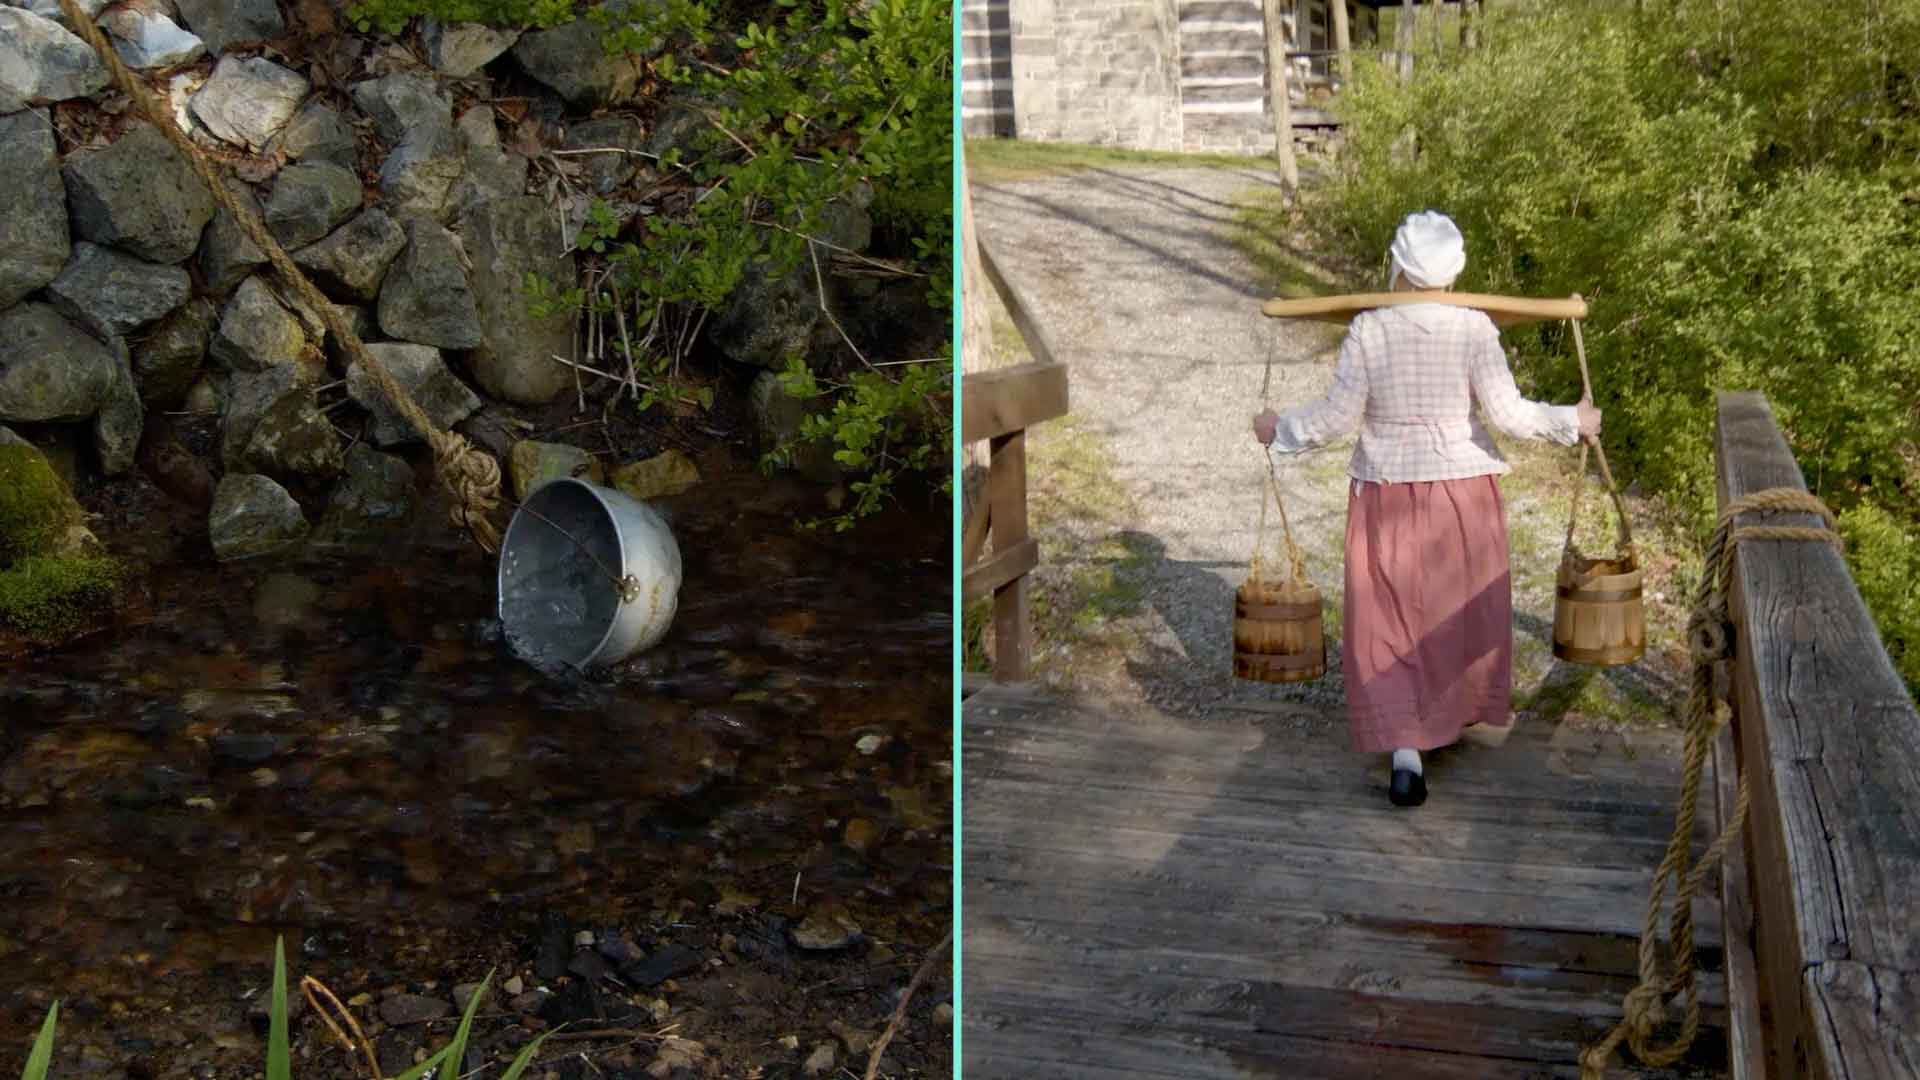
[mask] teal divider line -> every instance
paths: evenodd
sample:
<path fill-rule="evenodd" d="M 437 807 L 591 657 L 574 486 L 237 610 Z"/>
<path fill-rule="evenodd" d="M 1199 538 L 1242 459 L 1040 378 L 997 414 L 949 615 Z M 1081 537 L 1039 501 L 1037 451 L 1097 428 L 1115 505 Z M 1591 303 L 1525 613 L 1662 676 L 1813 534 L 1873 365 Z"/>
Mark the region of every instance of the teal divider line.
<path fill-rule="evenodd" d="M 960 0 L 954 0 L 951 11 L 952 83 L 951 135 L 953 150 L 951 227 L 954 233 L 953 251 L 952 418 L 952 558 L 952 664 L 953 742 L 952 757 L 953 791 L 952 800 L 953 866 L 952 898 L 953 942 L 951 948 L 953 1017 L 952 1022 L 952 1056 L 954 1077 L 962 1076 L 962 947 L 961 932 L 963 904 L 962 865 L 963 854 L 962 759 L 960 708 L 962 664 L 961 535 L 965 526 L 961 519 L 962 478 L 961 473 L 962 344 L 961 243 L 959 232 L 963 143 L 961 139 L 961 33 Z"/>

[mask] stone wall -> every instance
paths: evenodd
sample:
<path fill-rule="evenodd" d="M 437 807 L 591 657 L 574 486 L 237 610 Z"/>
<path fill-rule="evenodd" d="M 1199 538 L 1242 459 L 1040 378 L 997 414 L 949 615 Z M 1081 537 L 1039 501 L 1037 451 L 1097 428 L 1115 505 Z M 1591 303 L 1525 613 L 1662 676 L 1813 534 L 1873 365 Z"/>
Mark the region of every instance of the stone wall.
<path fill-rule="evenodd" d="M 1148 150 L 1272 154 L 1274 142 L 1269 103 L 1261 0 L 962 0 L 963 125 L 968 136 L 1010 135 L 1027 140 L 1076 142 Z M 1303 123 L 1295 138 L 1304 148 L 1320 145 L 1330 132 L 1325 123 L 1327 59 L 1296 59 L 1290 96 Z M 1328 0 L 1294 0 L 1282 17 L 1296 48 L 1329 48 Z M 1362 47 L 1375 39 L 1376 12 L 1348 0 L 1352 45 Z"/>
<path fill-rule="evenodd" d="M 1178 151 L 1182 144 L 1179 102 L 1179 58 L 1177 0 L 1020 0 L 1012 6 L 1012 68 L 1015 129 L 1020 138 Z"/>

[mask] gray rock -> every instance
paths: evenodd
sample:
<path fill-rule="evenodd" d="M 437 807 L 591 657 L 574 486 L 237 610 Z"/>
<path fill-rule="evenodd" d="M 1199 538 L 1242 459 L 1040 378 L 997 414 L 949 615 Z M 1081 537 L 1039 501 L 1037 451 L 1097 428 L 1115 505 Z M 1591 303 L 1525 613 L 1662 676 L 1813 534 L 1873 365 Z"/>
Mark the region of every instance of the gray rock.
<path fill-rule="evenodd" d="M 51 20 L 70 30 L 74 29 L 67 24 L 65 14 L 57 0 L 0 0 L 0 6 L 5 6 L 23 9 L 43 18 Z M 102 11 L 112 0 L 79 0 L 78 6 L 90 16 L 98 19 Z"/>
<path fill-rule="evenodd" d="M 812 237 L 830 246 L 853 252 L 863 252 L 870 245 L 872 233 L 872 220 L 868 208 L 872 202 L 873 194 L 870 184 L 860 182 L 851 197 L 833 200 L 822 209 L 822 227 Z"/>
<path fill-rule="evenodd" d="M 345 458 L 339 436 L 317 405 L 311 388 L 303 387 L 298 391 L 280 396 L 259 417 L 241 455 L 240 468 L 267 474 L 283 480 L 293 477 L 329 477 L 339 474 Z"/>
<path fill-rule="evenodd" d="M 274 0 L 178 0 L 179 11 L 187 26 L 204 41 L 207 48 L 217 54 L 226 52 L 231 44 L 239 42 L 260 41 L 279 37 L 286 31 L 286 25 Z"/>
<path fill-rule="evenodd" d="M 431 221 L 418 219 L 409 225 L 409 245 L 387 274 L 380 295 L 378 313 L 380 329 L 390 338 L 446 349 L 468 350 L 480 343 L 480 330 L 474 296 L 467 282 L 463 257 L 453 233 Z"/>
<path fill-rule="evenodd" d="M 223 56 L 208 81 L 190 100 L 195 117 L 218 139 L 256 151 L 261 150 L 291 119 L 311 87 L 306 77 L 261 57 Z"/>
<path fill-rule="evenodd" d="M 492 108 L 484 103 L 470 107 L 455 120 L 455 127 L 462 151 L 470 154 L 474 151 L 486 149 L 499 150 L 501 146 Z"/>
<path fill-rule="evenodd" d="M 530 77 L 555 91 L 575 108 L 589 109 L 618 104 L 632 98 L 637 83 L 640 64 L 626 56 L 607 57 L 600 45 L 602 33 L 592 20 L 583 18 L 553 29 L 525 33 L 511 50 L 515 60 Z"/>
<path fill-rule="evenodd" d="M 223 208 L 219 208 L 202 237 L 199 250 L 198 263 L 208 290 L 216 295 L 226 295 L 247 278 L 268 264 L 265 254 L 244 232 L 235 217 Z M 263 212 L 261 205 L 252 188 L 239 180 L 230 178 L 226 181 L 230 192 L 258 218 Z"/>
<path fill-rule="evenodd" d="M 769 277 L 767 264 L 750 263 L 741 281 L 709 322 L 711 339 L 723 354 L 736 361 L 774 369 L 784 368 L 788 355 L 805 354 L 820 313 L 810 264 L 803 263 L 783 274 Z"/>
<path fill-rule="evenodd" d="M 108 476 L 124 474 L 133 464 L 144 426 L 144 413 L 130 367 L 130 360 L 124 340 L 115 338 L 112 343 L 115 354 L 113 375 L 93 424 L 94 445 L 102 473 Z"/>
<path fill-rule="evenodd" d="M 49 117 L 44 110 L 22 111 L 0 117 L 0 188 L 0 310 L 10 307 L 58 276 L 70 256 L 71 240 L 56 145 Z"/>
<path fill-rule="evenodd" d="M 102 149 L 70 153 L 62 171 L 74 228 L 79 237 L 107 246 L 117 247 L 153 262 L 177 263 L 192 254 L 215 210 L 213 198 L 186 160 L 155 128 L 138 121 L 119 140 Z"/>
<path fill-rule="evenodd" d="M 360 209 L 363 195 L 358 175 L 343 166 L 324 161 L 294 163 L 279 172 L 265 211 L 265 224 L 283 247 L 298 248 L 321 239 Z"/>
<path fill-rule="evenodd" d="M 432 127 L 450 127 L 452 123 L 452 102 L 429 75 L 418 72 L 399 72 L 352 84 L 351 95 L 357 107 L 373 120 L 380 138 L 389 143 L 398 143 L 424 129 Z"/>
<path fill-rule="evenodd" d="M 368 344 L 367 350 L 439 429 L 445 430 L 480 408 L 481 400 L 445 366 L 439 351 L 429 346 L 395 343 Z M 386 397 L 365 370 L 356 364 L 348 370 L 346 381 L 350 396 L 373 415 L 372 440 L 384 448 L 422 438 Z"/>
<path fill-rule="evenodd" d="M 219 371 L 208 371 L 194 383 L 182 404 L 182 410 L 192 415 L 205 416 L 217 416 L 225 411 L 228 387 L 226 378 Z"/>
<path fill-rule="evenodd" d="M 277 365 L 264 371 L 237 373 L 229 382 L 220 440 L 220 457 L 223 467 L 230 471 L 241 471 L 250 445 L 260 421 L 284 398 L 310 402 L 321 375 L 319 368 L 295 363 Z"/>
<path fill-rule="evenodd" d="M 390 152 L 380 171 L 380 189 L 395 217 L 423 215 L 443 222 L 448 219 L 451 192 L 464 171 L 464 159 L 451 123 L 422 128 L 410 134 Z"/>
<path fill-rule="evenodd" d="M 632 117 L 618 116 L 584 121 L 569 126 L 564 144 L 567 149 L 602 149 L 635 150 L 641 148 L 643 131 L 641 123 Z M 633 179 L 642 169 L 642 159 L 630 153 L 597 153 L 581 156 L 583 180 L 594 194 L 606 195 Z"/>
<path fill-rule="evenodd" d="M 383 279 L 393 261 L 406 246 L 406 231 L 383 210 L 372 208 L 363 211 L 324 239 L 292 254 L 294 262 L 311 276 L 316 285 L 336 299 L 357 302 L 371 301 L 378 295 Z"/>
<path fill-rule="evenodd" d="M 819 1077 L 832 1072 L 838 1064 L 838 1054 L 836 1045 L 831 1042 L 819 1042 L 802 1066 L 804 1074 L 809 1077 Z"/>
<path fill-rule="evenodd" d="M 658 109 L 653 130 L 649 135 L 645 149 L 657 156 L 663 156 L 677 149 L 683 159 L 691 159 L 699 154 L 705 141 L 714 131 L 710 122 L 693 103 L 682 100 L 671 100 Z"/>
<path fill-rule="evenodd" d="M 209 516 L 209 534 L 216 557 L 223 563 L 272 555 L 289 550 L 308 534 L 309 526 L 298 504 L 286 490 L 273 480 L 263 475 L 231 473 L 222 478 L 215 490 L 213 507 Z"/>
<path fill-rule="evenodd" d="M 502 150 L 490 107 L 482 105 L 470 109 L 459 118 L 456 129 L 465 157 L 464 172 L 448 198 L 447 215 L 456 219 L 465 215 L 474 207 L 492 199 L 525 194 L 529 164 L 526 158 Z"/>
<path fill-rule="evenodd" d="M 508 471 L 514 497 L 522 502 L 536 490 L 552 480 L 577 477 L 596 483 L 604 483 L 603 471 L 592 454 L 581 448 L 569 445 L 522 440 L 513 444 L 507 457 Z"/>
<path fill-rule="evenodd" d="M 843 911 L 832 909 L 820 909 L 811 912 L 796 926 L 789 929 L 789 935 L 796 946 L 807 951 L 832 951 L 850 947 L 863 939 L 862 931 Z"/>
<path fill-rule="evenodd" d="M 205 43 L 197 36 L 183 29 L 165 14 L 142 11 L 130 7 L 116 9 L 99 22 L 112 37 L 116 51 L 128 66 L 141 70 L 172 67 L 192 63 L 207 53 Z"/>
<path fill-rule="evenodd" d="M 281 151 L 294 160 L 329 161 L 347 168 L 354 168 L 359 158 L 359 146 L 357 134 L 336 109 L 317 99 L 309 101 L 301 107 L 275 137 L 269 147 L 269 152 Z"/>
<path fill-rule="evenodd" d="M 133 368 L 136 388 L 142 400 L 150 407 L 171 409 L 183 402 L 199 375 L 218 316 L 218 309 L 210 300 L 199 299 L 190 302 L 160 322 L 133 352 Z"/>
<path fill-rule="evenodd" d="M 0 7 L 0 113 L 16 112 L 35 102 L 52 103 L 91 95 L 107 86 L 108 74 L 91 47 L 57 22 L 14 7 Z"/>
<path fill-rule="evenodd" d="M 397 994 L 384 999 L 379 1006 L 380 1018 L 389 1025 L 398 1026 L 421 1023 L 444 1018 L 452 1014 L 452 1006 L 444 1000 L 411 994 Z"/>
<path fill-rule="evenodd" d="M 446 23 L 429 18 L 425 23 L 423 34 L 429 62 L 438 71 L 456 78 L 465 78 L 475 74 L 514 45 L 521 35 L 521 31 L 499 29 L 476 23 Z"/>
<path fill-rule="evenodd" d="M 63 317 L 50 305 L 28 302 L 0 313 L 0 422 L 79 421 L 94 416 L 113 388 L 119 362 L 114 350 Z"/>
<path fill-rule="evenodd" d="M 462 219 L 460 231 L 471 264 L 470 279 L 480 320 L 482 339 L 469 360 L 475 377 L 488 395 L 518 404 L 544 404 L 572 385 L 569 371 L 551 358 L 570 354 L 571 324 L 564 312 L 537 318 L 530 312 L 523 282 L 529 273 L 552 281 L 563 290 L 575 284 L 574 261 L 563 252 L 558 222 L 541 199 L 518 196 L 484 201 Z"/>
<path fill-rule="evenodd" d="M 192 293 L 189 274 L 179 267 L 147 262 L 119 252 L 83 241 L 75 246 L 73 256 L 59 277 L 48 286 L 49 301 L 65 315 L 104 339 L 121 336 L 161 318 L 184 305 Z"/>
<path fill-rule="evenodd" d="M 380 452 L 363 443 L 357 443 L 345 454 L 344 475 L 335 487 L 316 533 L 316 541 L 324 544 L 349 545 L 379 540 L 411 515 L 415 501 L 415 483 L 413 469 L 401 458 Z"/>
<path fill-rule="evenodd" d="M 831 446 L 798 441 L 804 419 L 809 415 L 822 415 L 832 410 L 829 398 L 811 400 L 794 397 L 784 392 L 779 372 L 765 371 L 758 374 L 748 389 L 748 403 L 759 451 L 764 454 L 775 454 L 786 448 L 778 464 L 795 469 L 812 480 L 829 483 L 840 477 L 841 467 L 833 460 Z"/>
<path fill-rule="evenodd" d="M 22 438 L 4 425 L 0 425 L 0 446 L 13 445 L 32 447 L 33 444 Z"/>
<path fill-rule="evenodd" d="M 211 341 L 210 354 L 215 361 L 236 372 L 259 372 L 275 365 L 297 362 L 309 341 L 301 320 L 283 306 L 261 277 L 257 275 L 246 279 L 223 309 L 218 328 Z"/>

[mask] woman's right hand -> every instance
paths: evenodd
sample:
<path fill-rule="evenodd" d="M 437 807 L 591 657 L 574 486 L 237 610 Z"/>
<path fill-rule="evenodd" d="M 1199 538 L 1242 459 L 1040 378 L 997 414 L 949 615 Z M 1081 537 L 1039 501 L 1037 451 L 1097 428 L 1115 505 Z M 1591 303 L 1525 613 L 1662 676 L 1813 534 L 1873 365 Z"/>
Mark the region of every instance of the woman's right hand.
<path fill-rule="evenodd" d="M 1602 423 L 1602 412 L 1586 399 L 1576 404 L 1579 433 L 1584 438 L 1593 439 L 1600 435 Z"/>
<path fill-rule="evenodd" d="M 1253 419 L 1253 427 L 1256 438 L 1262 445 L 1270 446 L 1275 438 L 1278 416 L 1272 409 L 1265 409 Z"/>

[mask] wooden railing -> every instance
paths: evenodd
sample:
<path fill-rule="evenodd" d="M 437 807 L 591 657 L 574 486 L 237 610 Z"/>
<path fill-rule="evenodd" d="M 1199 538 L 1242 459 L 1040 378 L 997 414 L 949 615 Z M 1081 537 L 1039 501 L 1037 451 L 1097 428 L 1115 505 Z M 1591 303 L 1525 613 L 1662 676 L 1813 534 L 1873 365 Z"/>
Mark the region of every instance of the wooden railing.
<path fill-rule="evenodd" d="M 992 594 L 994 635 L 993 680 L 1001 683 L 1026 679 L 1030 657 L 1027 575 L 1039 564 L 1038 542 L 1027 532 L 1025 429 L 1068 411 L 1067 369 L 1057 361 L 1021 296 L 1001 272 L 986 243 L 979 244 L 981 266 L 1025 342 L 1034 361 L 1012 367 L 965 375 L 962 384 L 962 443 L 988 441 L 990 454 L 984 489 L 965 521 L 962 548 L 964 602 Z M 984 555 L 989 538 L 993 554 Z"/>
<path fill-rule="evenodd" d="M 1750 817 L 1742 850 L 1732 852 L 1722 875 L 1733 1075 L 1738 1078 L 1813 1077 L 1856 1080 L 1920 1077 L 1920 714 L 1887 655 L 1842 556 L 1828 544 L 1800 541 L 1745 541 L 1736 550 L 1729 600 L 1735 647 L 1728 673 L 1735 721 L 1715 752 L 1722 822 L 1732 809 L 1734 756 L 1750 778 Z M 1782 487 L 1805 490 L 1804 479 L 1761 394 L 1728 392 L 1718 398 L 1717 463 L 1719 505 L 1756 491 Z M 1737 524 L 1820 525 L 1812 514 L 1745 515 Z"/>

